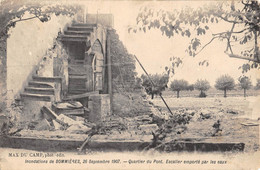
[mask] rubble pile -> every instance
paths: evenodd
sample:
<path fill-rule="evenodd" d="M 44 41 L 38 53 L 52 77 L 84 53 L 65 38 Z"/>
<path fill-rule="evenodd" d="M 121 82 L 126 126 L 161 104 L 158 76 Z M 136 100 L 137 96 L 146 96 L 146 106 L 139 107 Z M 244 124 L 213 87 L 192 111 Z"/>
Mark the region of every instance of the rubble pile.
<path fill-rule="evenodd" d="M 153 118 L 150 125 L 156 124 L 159 127 L 157 129 L 149 128 L 154 130 L 152 131 L 153 139 L 148 147 L 145 148 L 145 150 L 150 149 L 154 149 L 169 152 L 175 150 L 181 150 L 183 146 L 180 145 L 181 142 L 186 142 L 186 140 L 191 141 L 198 141 L 205 137 L 205 138 L 214 137 L 225 135 L 228 127 L 225 125 L 227 117 L 236 116 L 238 111 L 230 109 L 218 109 L 214 108 L 210 109 L 205 109 L 199 108 L 195 109 L 181 108 L 182 109 L 177 109 L 173 111 L 173 115 L 168 115 L 166 119 L 164 116 L 159 117 L 154 115 L 152 116 Z M 201 129 L 201 126 L 198 126 L 198 123 L 202 124 L 205 128 Z"/>

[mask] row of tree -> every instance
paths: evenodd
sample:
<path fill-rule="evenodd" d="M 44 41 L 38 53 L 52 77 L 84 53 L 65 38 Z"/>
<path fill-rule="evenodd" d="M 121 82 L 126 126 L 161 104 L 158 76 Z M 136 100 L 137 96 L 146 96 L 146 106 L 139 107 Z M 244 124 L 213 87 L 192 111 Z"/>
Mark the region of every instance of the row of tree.
<path fill-rule="evenodd" d="M 166 73 L 165 75 L 156 74 L 154 75 L 149 75 L 149 77 L 144 75 L 141 76 L 141 79 L 138 79 L 139 85 L 139 87 L 143 86 L 148 94 L 151 95 L 152 99 L 154 98 L 154 95 L 158 95 L 162 93 L 167 87 L 167 85 L 169 81 L 169 77 Z M 177 92 L 177 98 L 179 98 L 181 90 L 182 91 L 187 91 L 187 90 L 191 91 L 195 89 L 200 91 L 199 97 L 207 97 L 206 92 L 211 88 L 210 84 L 207 80 L 199 79 L 197 80 L 195 84 L 189 85 L 188 81 L 182 79 L 180 80 L 175 80 L 170 83 L 170 89 Z M 224 91 L 224 97 L 227 97 L 227 91 L 235 89 L 236 86 L 234 78 L 228 75 L 223 75 L 218 78 L 217 79 L 215 83 L 215 89 Z M 244 97 L 246 97 L 246 91 L 250 89 L 252 87 L 252 83 L 249 77 L 243 76 L 238 79 L 239 83 L 238 84 L 241 90 L 242 88 L 244 91 Z M 260 89 L 260 78 L 258 81 L 257 79 L 256 89 Z M 151 80 L 152 80 L 154 85 L 152 85 Z"/>

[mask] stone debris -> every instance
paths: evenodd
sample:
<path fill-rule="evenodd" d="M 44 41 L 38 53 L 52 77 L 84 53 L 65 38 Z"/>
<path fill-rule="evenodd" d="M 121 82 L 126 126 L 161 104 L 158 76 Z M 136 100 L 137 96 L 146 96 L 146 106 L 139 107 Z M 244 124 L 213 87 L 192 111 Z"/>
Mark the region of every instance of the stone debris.
<path fill-rule="evenodd" d="M 257 122 L 244 122 L 246 123 L 241 123 L 242 125 L 247 126 L 259 126 L 259 123 Z"/>
<path fill-rule="evenodd" d="M 228 109 L 227 108 L 226 113 L 234 114 L 238 114 L 238 111 L 232 109 Z"/>
<path fill-rule="evenodd" d="M 68 118 L 70 117 L 63 115 L 65 114 L 60 114 L 59 117 L 58 115 L 56 119 L 65 123 L 66 125 L 67 123 L 69 127 L 70 126 L 74 124 L 77 124 L 77 121 L 76 121 L 71 118 Z"/>
<path fill-rule="evenodd" d="M 152 132 L 154 132 L 160 128 L 156 125 L 158 124 L 147 124 L 145 125 L 141 125 L 137 128 L 140 130 L 144 132 L 144 134 L 152 134 Z"/>
<path fill-rule="evenodd" d="M 84 109 L 83 105 L 79 102 L 75 101 L 70 101 L 68 102 L 64 102 L 56 103 L 52 104 L 52 109 L 55 113 L 59 114 L 74 115 L 84 115 Z"/>
<path fill-rule="evenodd" d="M 7 116 L 1 114 L 0 117 L 0 135 L 1 133 L 5 133 L 9 130 L 8 129 L 9 120 Z"/>
<path fill-rule="evenodd" d="M 142 115 L 140 116 L 135 117 L 135 121 L 136 121 L 141 124 L 148 124 L 152 123 L 153 120 L 151 119 L 153 118 L 148 115 Z"/>
<path fill-rule="evenodd" d="M 72 125 L 65 130 L 71 133 L 80 134 L 85 134 L 92 129 L 82 124 L 74 124 Z"/>
<path fill-rule="evenodd" d="M 48 119 L 44 119 L 36 125 L 35 130 L 41 131 L 44 130 L 51 130 L 52 128 L 52 126 L 50 124 L 47 120 Z"/>
<path fill-rule="evenodd" d="M 61 130 L 62 129 L 62 125 L 57 122 L 56 120 L 52 120 L 53 125 L 55 130 Z"/>

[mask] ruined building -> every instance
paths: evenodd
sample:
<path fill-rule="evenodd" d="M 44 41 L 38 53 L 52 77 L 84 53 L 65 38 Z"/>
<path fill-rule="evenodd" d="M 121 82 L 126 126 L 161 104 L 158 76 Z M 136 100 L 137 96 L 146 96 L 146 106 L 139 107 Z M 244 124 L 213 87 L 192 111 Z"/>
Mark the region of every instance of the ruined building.
<path fill-rule="evenodd" d="M 57 112 L 62 109 L 71 114 L 87 116 L 90 121 L 98 121 L 103 119 L 111 114 L 112 86 L 111 60 L 110 49 L 110 38 L 108 33 L 113 27 L 113 16 L 110 14 L 99 14 L 98 16 L 93 14 L 77 15 L 74 20 L 65 24 L 64 28 L 60 28 L 58 35 L 53 45 L 45 54 L 35 61 L 35 65 L 31 67 L 28 72 L 29 66 L 21 68 L 20 73 L 12 73 L 12 67 L 7 65 L 8 59 L 3 63 L 6 68 L 7 78 L 1 80 L 1 87 L 6 88 L 8 101 L 4 96 L 1 102 L 5 103 L 9 109 L 13 102 L 23 106 L 21 118 L 21 121 L 30 121 L 34 119 L 38 119 L 41 115 L 40 113 L 43 106 L 56 111 Z M 69 109 L 66 104 L 72 101 L 78 101 L 85 107 L 78 109 Z M 16 80 L 12 84 L 12 79 Z M 16 71 L 19 69 L 17 65 Z M 28 63 L 31 61 L 28 58 Z M 20 74 L 27 74 L 20 76 Z M 9 60 L 11 61 L 11 56 Z"/>

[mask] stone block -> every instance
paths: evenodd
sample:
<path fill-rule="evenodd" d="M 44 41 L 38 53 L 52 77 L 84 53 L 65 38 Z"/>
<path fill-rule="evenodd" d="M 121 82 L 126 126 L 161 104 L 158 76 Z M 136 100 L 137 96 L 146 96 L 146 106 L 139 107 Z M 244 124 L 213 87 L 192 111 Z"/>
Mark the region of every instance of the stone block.
<path fill-rule="evenodd" d="M 106 120 L 107 116 L 109 116 L 111 114 L 110 101 L 109 94 L 97 94 L 99 95 L 94 95 L 89 97 L 89 102 L 88 104 L 90 111 L 88 118 L 89 121 L 92 122 L 97 122 Z"/>
<path fill-rule="evenodd" d="M 140 124 L 139 129 L 145 133 L 146 134 L 152 134 L 150 133 L 154 132 L 160 128 L 156 125 L 158 124 L 147 124 L 145 125 L 141 125 Z"/>
<path fill-rule="evenodd" d="M 0 134 L 4 132 L 2 131 L 5 130 L 5 127 L 6 129 L 9 123 L 9 121 L 8 117 L 2 114 L 0 116 Z"/>

